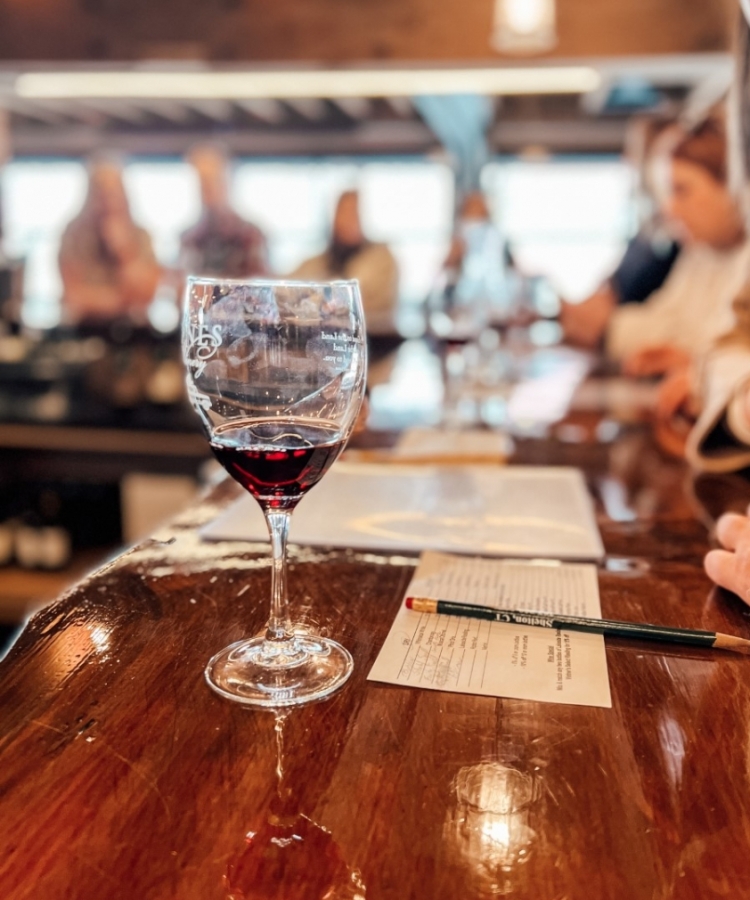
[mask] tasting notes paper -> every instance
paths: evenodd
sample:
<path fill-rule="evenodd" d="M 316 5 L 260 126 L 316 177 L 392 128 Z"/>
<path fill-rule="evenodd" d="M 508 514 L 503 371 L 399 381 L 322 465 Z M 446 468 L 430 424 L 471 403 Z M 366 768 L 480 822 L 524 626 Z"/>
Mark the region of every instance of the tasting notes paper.
<path fill-rule="evenodd" d="M 599 635 L 493 622 L 469 618 L 415 612 L 402 605 L 368 679 L 407 686 L 461 693 L 610 708 L 611 702 L 604 638 Z M 489 560 L 431 552 L 423 554 L 406 595 L 522 610 L 531 610 L 601 619 L 596 567 L 592 565 L 541 561 Z"/>

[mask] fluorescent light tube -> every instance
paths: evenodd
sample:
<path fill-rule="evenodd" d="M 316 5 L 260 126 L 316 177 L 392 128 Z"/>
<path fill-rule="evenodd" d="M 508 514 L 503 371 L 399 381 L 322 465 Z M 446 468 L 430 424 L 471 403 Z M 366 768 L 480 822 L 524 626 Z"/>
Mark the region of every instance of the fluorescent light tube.
<path fill-rule="evenodd" d="M 581 93 L 597 90 L 602 79 L 596 69 L 585 66 L 550 66 L 543 67 L 466 68 L 458 69 L 364 69 L 273 71 L 99 71 L 30 72 L 18 75 L 15 82 L 15 91 L 18 96 L 31 99 L 250 99 L 277 99 L 414 96 L 474 93 L 491 95 Z"/>

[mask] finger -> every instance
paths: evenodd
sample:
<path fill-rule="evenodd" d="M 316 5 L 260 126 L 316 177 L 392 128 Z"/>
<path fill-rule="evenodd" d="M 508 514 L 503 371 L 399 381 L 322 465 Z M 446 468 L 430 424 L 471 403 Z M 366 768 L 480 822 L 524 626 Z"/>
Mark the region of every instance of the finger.
<path fill-rule="evenodd" d="M 668 381 L 662 383 L 657 396 L 657 401 L 655 411 L 657 416 L 663 419 L 671 419 L 677 412 L 683 404 L 686 398 L 686 391 L 679 385 L 672 382 Z"/>
<path fill-rule="evenodd" d="M 718 585 L 736 594 L 746 603 L 750 604 L 750 572 L 743 570 L 736 555 L 730 552 L 722 550 L 712 550 L 706 556 L 704 562 L 705 569 L 710 578 Z"/>
<path fill-rule="evenodd" d="M 668 454 L 677 458 L 683 457 L 685 448 L 686 438 L 686 434 L 673 426 L 670 422 L 656 421 L 654 428 L 654 436 L 660 448 Z"/>
<path fill-rule="evenodd" d="M 656 351 L 644 357 L 639 361 L 639 370 L 637 374 L 642 377 L 647 377 L 662 374 L 666 369 L 664 359 L 662 355 Z"/>
<path fill-rule="evenodd" d="M 750 518 L 736 513 L 725 513 L 718 521 L 716 527 L 716 537 L 725 549 L 735 551 L 741 542 L 746 542 L 750 543 Z"/>
<path fill-rule="evenodd" d="M 623 372 L 627 375 L 633 377 L 638 377 L 641 373 L 643 362 L 642 354 L 639 353 L 631 356 L 625 359 L 622 366 Z"/>
<path fill-rule="evenodd" d="M 649 347 L 635 353 L 627 360 L 626 364 L 630 374 L 637 376 L 647 376 L 653 373 L 654 367 L 658 366 L 661 356 L 661 349 L 658 347 Z"/>

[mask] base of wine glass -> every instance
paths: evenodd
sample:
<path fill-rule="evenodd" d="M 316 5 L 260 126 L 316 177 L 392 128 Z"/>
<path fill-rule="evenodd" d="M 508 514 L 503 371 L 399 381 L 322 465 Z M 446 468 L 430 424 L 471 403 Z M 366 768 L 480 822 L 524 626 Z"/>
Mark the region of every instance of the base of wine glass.
<path fill-rule="evenodd" d="M 304 704 L 325 698 L 340 688 L 348 679 L 353 669 L 353 660 L 348 651 L 336 642 L 329 639 L 306 634 L 296 635 L 288 642 L 273 643 L 260 636 L 236 642 L 213 656 L 205 669 L 205 677 L 210 687 L 223 697 L 249 706 L 266 707 L 284 707 Z"/>

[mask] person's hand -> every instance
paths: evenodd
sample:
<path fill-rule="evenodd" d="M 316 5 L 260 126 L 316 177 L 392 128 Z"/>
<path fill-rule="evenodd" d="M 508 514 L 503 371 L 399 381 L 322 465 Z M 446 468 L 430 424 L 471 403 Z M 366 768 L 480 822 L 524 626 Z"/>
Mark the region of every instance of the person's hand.
<path fill-rule="evenodd" d="M 693 379 L 691 367 L 685 367 L 674 371 L 665 377 L 659 385 L 655 410 L 656 417 L 663 421 L 668 421 L 681 413 L 691 418 L 695 417 L 692 402 L 692 389 Z"/>
<path fill-rule="evenodd" d="M 691 355 L 686 351 L 673 345 L 664 344 L 643 348 L 625 359 L 622 367 L 624 374 L 634 377 L 645 377 L 664 374 L 673 370 L 686 368 L 691 363 Z"/>
<path fill-rule="evenodd" d="M 747 516 L 729 512 L 719 519 L 716 529 L 716 535 L 723 548 L 712 550 L 706 555 L 704 563 L 707 574 L 718 585 L 734 593 L 750 606 L 750 520 Z"/>
<path fill-rule="evenodd" d="M 603 336 L 615 306 L 615 298 L 609 286 L 605 285 L 590 297 L 578 304 L 563 301 L 560 313 L 560 323 L 562 327 L 565 340 L 576 345 L 588 348 L 593 348 L 597 346 Z"/>
<path fill-rule="evenodd" d="M 684 368 L 675 371 L 664 379 L 659 387 L 655 411 L 654 436 L 661 449 L 671 455 L 678 457 L 683 456 L 686 442 L 694 421 L 692 402 L 692 377 L 690 368 Z"/>

